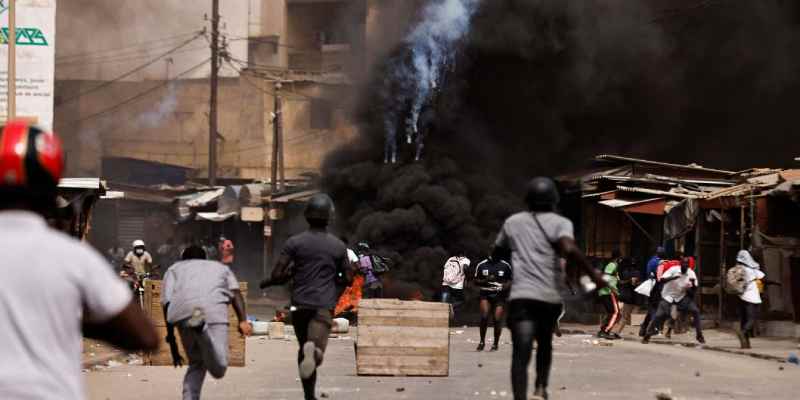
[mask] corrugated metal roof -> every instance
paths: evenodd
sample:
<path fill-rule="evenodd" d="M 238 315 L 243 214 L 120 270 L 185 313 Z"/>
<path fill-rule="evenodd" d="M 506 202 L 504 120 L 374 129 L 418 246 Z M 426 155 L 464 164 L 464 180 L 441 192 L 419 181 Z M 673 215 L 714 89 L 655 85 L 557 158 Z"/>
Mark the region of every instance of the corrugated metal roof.
<path fill-rule="evenodd" d="M 221 188 L 212 191 L 202 192 L 192 195 L 192 198 L 186 201 L 186 205 L 193 208 L 196 207 L 203 207 L 216 200 L 221 197 L 225 189 L 226 188 Z"/>
<path fill-rule="evenodd" d="M 696 199 L 701 198 L 703 194 L 698 192 L 689 193 L 685 193 L 670 191 L 666 191 L 634 187 L 621 186 L 617 186 L 617 189 L 621 191 L 635 193 L 653 194 L 680 198 L 691 199 Z"/>
<path fill-rule="evenodd" d="M 58 187 L 66 189 L 93 189 L 98 190 L 105 189 L 105 185 L 100 178 L 62 178 L 59 182 Z"/>
<path fill-rule="evenodd" d="M 658 198 L 653 198 L 641 200 L 630 200 L 616 199 L 600 201 L 597 203 L 599 204 L 614 208 L 619 208 L 648 203 L 655 201 L 663 200 L 663 197 L 656 197 Z"/>
<path fill-rule="evenodd" d="M 656 166 L 684 170 L 699 171 L 730 176 L 736 173 L 731 171 L 707 168 L 697 165 L 689 165 L 677 164 L 641 159 L 634 158 L 615 155 L 602 154 L 595 157 L 595 161 L 609 161 L 627 163 L 631 163 Z"/>

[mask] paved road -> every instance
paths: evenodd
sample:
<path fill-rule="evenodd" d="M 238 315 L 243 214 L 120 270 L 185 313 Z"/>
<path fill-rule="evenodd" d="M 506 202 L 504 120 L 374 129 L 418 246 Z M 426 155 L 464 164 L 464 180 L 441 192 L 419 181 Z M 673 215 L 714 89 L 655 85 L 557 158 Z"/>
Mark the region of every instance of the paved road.
<path fill-rule="evenodd" d="M 573 335 L 555 340 L 555 360 L 551 388 L 551 399 L 656 399 L 656 393 L 670 390 L 674 399 L 797 399 L 800 388 L 800 367 L 751 357 L 669 345 L 644 345 L 634 342 L 614 342 L 612 347 L 595 345 L 589 336 Z M 498 353 L 474 352 L 477 329 L 471 328 L 451 336 L 451 376 L 447 378 L 384 378 L 356 377 L 352 338 L 346 337 L 332 340 L 320 378 L 321 391 L 331 399 L 395 400 L 402 399 L 511 399 L 509 379 L 510 345 L 505 342 Z M 296 346 L 295 342 L 250 338 L 248 344 L 248 367 L 231 369 L 222 381 L 207 380 L 203 397 L 207 399 L 303 399 L 295 368 Z M 85 373 L 91 400 L 106 400 L 178 399 L 183 369 L 123 365 Z"/>

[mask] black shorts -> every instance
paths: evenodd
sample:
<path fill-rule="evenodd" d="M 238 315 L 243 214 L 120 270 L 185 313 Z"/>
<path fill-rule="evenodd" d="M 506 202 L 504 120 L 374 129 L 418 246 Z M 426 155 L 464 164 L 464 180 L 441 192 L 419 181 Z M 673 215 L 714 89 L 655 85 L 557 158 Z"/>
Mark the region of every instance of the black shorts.
<path fill-rule="evenodd" d="M 485 291 L 481 290 L 479 295 L 481 300 L 487 300 L 493 304 L 498 305 L 502 305 L 506 303 L 508 298 L 508 292 L 499 292 Z"/>

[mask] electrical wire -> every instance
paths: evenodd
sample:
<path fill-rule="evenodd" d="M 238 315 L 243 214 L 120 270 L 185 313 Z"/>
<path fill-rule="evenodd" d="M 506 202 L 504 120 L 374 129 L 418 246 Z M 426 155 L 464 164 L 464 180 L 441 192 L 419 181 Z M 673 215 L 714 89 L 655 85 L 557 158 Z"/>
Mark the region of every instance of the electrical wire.
<path fill-rule="evenodd" d="M 159 89 L 165 87 L 174 81 L 190 73 L 208 63 L 211 59 L 209 58 L 204 61 L 168 80 L 167 80 L 160 84 L 133 96 L 117 104 L 85 117 L 76 120 L 69 123 L 68 126 L 73 126 L 88 120 L 96 118 L 114 112 L 120 108 L 136 101 Z"/>
<path fill-rule="evenodd" d="M 84 66 L 96 64 L 111 64 L 139 60 L 151 57 L 152 51 L 151 52 L 147 52 L 137 55 L 132 55 L 120 57 L 113 57 L 100 59 L 80 61 L 73 61 L 55 65 L 60 68 L 84 67 Z M 206 49 L 206 46 L 200 46 L 198 47 L 193 47 L 176 52 L 173 54 L 181 54 L 195 51 L 203 49 Z M 160 49 L 152 49 L 155 50 L 162 50 Z"/>
<path fill-rule="evenodd" d="M 119 76 L 94 87 L 86 90 L 76 95 L 58 103 L 55 107 L 58 107 L 71 102 L 79 98 L 107 87 L 140 71 L 152 65 L 158 61 L 168 56 L 173 54 L 178 50 L 186 46 L 199 38 L 203 34 L 201 33 L 175 47 L 151 60 L 146 63 L 135 68 Z"/>
<path fill-rule="evenodd" d="M 104 58 L 106 53 L 112 54 L 119 52 L 127 52 L 134 48 L 154 43 L 160 43 L 162 45 L 165 43 L 177 41 L 177 40 L 191 35 L 204 34 L 204 29 L 199 31 L 194 31 L 158 39 L 131 44 L 126 46 L 109 49 L 70 54 L 56 57 L 56 62 L 74 58 L 84 58 L 88 57 L 90 58 L 99 57 L 102 53 Z M 142 50 L 148 51 L 152 49 L 152 47 Z"/>

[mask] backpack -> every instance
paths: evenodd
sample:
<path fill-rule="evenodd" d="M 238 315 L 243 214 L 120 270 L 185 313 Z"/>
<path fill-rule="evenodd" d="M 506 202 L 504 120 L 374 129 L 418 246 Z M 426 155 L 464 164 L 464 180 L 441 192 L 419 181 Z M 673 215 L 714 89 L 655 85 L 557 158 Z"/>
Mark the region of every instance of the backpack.
<path fill-rule="evenodd" d="M 730 294 L 739 295 L 743 294 L 747 285 L 745 267 L 738 264 L 733 267 L 729 269 L 726 274 L 725 286 L 724 288 L 726 292 Z"/>
<path fill-rule="evenodd" d="M 389 272 L 391 269 L 391 259 L 377 255 L 371 255 L 372 263 L 372 270 L 376 275 L 380 275 Z"/>

